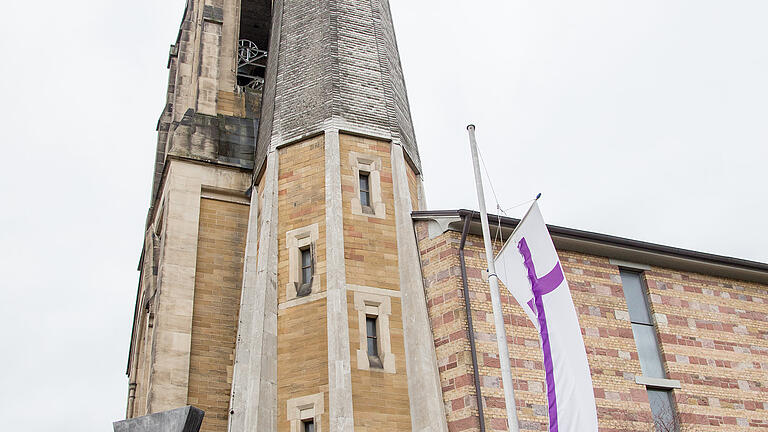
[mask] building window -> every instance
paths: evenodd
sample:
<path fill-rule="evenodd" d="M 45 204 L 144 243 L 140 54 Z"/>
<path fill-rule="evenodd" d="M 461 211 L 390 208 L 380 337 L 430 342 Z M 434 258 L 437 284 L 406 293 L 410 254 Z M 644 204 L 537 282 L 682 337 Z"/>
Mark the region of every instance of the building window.
<path fill-rule="evenodd" d="M 377 316 L 366 316 L 367 349 L 368 355 L 369 363 L 370 367 L 383 368 L 379 353 L 377 331 Z"/>
<path fill-rule="evenodd" d="M 290 432 L 321 432 L 321 417 L 324 412 L 324 393 L 313 394 L 287 400 L 287 419 L 290 424 Z"/>
<path fill-rule="evenodd" d="M 367 172 L 359 171 L 359 178 L 360 201 L 363 211 L 372 212 L 371 206 L 370 195 L 370 174 Z"/>
<path fill-rule="evenodd" d="M 286 248 L 288 249 L 289 261 L 288 282 L 286 286 L 286 301 L 306 296 L 318 291 L 317 287 L 318 279 L 315 275 L 317 258 L 316 253 L 316 246 L 319 235 L 318 223 L 286 232 Z"/>
<path fill-rule="evenodd" d="M 662 378 L 666 377 L 656 336 L 656 330 L 652 320 L 647 300 L 646 291 L 643 285 L 640 273 L 624 270 L 620 271 L 623 289 L 629 312 L 632 329 L 636 343 L 643 375 L 647 377 Z"/>
<path fill-rule="evenodd" d="M 672 391 L 668 389 L 654 388 L 648 387 L 647 392 L 655 427 L 657 431 L 668 432 L 679 431 L 681 426 L 673 406 Z"/>
<path fill-rule="evenodd" d="M 310 294 L 311 290 L 313 275 L 313 256 L 311 247 L 308 246 L 300 249 L 301 257 L 300 261 L 301 263 L 301 277 L 300 284 L 297 290 L 297 296 L 302 297 Z"/>
<path fill-rule="evenodd" d="M 642 273 L 630 270 L 620 269 L 623 290 L 627 305 L 632 329 L 642 370 L 643 377 L 636 377 L 636 383 L 646 385 L 650 405 L 656 430 L 661 431 L 679 431 L 678 417 L 674 408 L 672 388 L 680 388 L 679 381 L 667 379 L 656 333 L 656 327 L 653 321 L 648 299 L 647 291 L 642 280 Z"/>
<path fill-rule="evenodd" d="M 382 198 L 381 183 L 382 160 L 378 157 L 374 157 L 354 152 L 350 152 L 349 161 L 349 165 L 353 172 L 355 181 L 354 185 L 355 193 L 352 198 L 351 207 L 352 214 L 380 218 L 386 218 L 386 208 Z"/>
<path fill-rule="evenodd" d="M 391 298 L 388 296 L 359 291 L 355 291 L 354 304 L 358 315 L 359 347 L 357 351 L 357 368 L 364 370 L 376 370 L 395 374 L 395 358 L 391 351 L 390 328 Z"/>
<path fill-rule="evenodd" d="M 302 423 L 302 432 L 315 432 L 315 426 L 314 419 L 309 419 L 307 420 L 303 420 Z"/>

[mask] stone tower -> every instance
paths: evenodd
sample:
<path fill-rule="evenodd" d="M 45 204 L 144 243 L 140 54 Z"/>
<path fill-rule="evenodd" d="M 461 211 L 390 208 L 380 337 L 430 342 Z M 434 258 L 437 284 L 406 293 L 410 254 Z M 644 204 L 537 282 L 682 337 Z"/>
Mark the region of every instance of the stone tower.
<path fill-rule="evenodd" d="M 141 273 L 129 362 L 128 418 L 191 404 L 207 411 L 202 431 L 388 431 L 392 430 L 447 431 L 446 421 L 411 212 L 425 208 L 418 156 L 388 0 L 188 0 L 177 42 L 170 48 L 168 101 L 160 120 L 154 183 L 140 268 Z"/>

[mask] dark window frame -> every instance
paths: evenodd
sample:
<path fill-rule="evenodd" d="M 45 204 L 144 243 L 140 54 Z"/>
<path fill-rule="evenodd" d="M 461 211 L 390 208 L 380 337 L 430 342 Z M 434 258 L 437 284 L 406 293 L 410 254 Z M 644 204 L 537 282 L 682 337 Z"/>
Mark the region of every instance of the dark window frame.
<path fill-rule="evenodd" d="M 368 213 L 372 211 L 371 192 L 371 173 L 366 171 L 360 170 L 358 178 L 358 185 L 360 192 L 360 203 L 363 210 Z M 365 188 L 363 185 L 365 182 Z"/>
<path fill-rule="evenodd" d="M 314 418 L 308 418 L 310 419 L 305 419 L 301 420 L 302 432 L 315 432 L 315 420 Z"/>
<path fill-rule="evenodd" d="M 379 339 L 379 329 L 378 327 L 379 323 L 378 316 L 372 315 L 366 315 L 366 348 L 370 366 L 378 368 L 383 368 L 383 365 L 380 354 Z"/>
<path fill-rule="evenodd" d="M 313 245 L 311 244 L 307 246 L 299 248 L 299 281 L 296 285 L 297 289 L 297 296 L 301 297 L 309 295 L 312 287 L 315 269 L 314 268 L 314 254 Z"/>

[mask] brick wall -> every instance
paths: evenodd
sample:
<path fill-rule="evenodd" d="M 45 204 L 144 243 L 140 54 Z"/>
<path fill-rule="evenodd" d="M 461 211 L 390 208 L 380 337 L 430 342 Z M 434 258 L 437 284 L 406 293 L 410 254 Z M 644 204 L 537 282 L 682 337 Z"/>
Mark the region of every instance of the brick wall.
<path fill-rule="evenodd" d="M 192 326 L 188 396 L 188 403 L 204 410 L 205 415 L 201 431 L 210 432 L 226 430 L 227 425 L 239 307 L 242 281 L 242 269 L 249 207 L 245 205 L 209 199 L 201 199 Z"/>
<path fill-rule="evenodd" d="M 278 302 L 283 305 L 286 301 L 286 286 L 289 280 L 289 252 L 286 246 L 286 232 L 317 223 L 319 236 L 316 245 L 316 261 L 313 294 L 324 292 L 326 288 L 325 233 L 325 184 L 324 139 L 323 135 L 279 149 L 278 200 Z M 290 425 L 287 419 L 287 403 L 289 399 L 325 392 L 326 414 L 328 405 L 328 366 L 326 308 L 325 298 L 310 302 L 281 308 L 278 314 L 278 406 L 277 431 L 290 431 Z M 327 415 L 323 415 L 321 427 L 326 431 L 329 427 Z"/>
<path fill-rule="evenodd" d="M 681 381 L 682 388 L 673 392 L 685 431 L 768 431 L 768 375 L 765 370 L 768 365 L 768 286 L 658 268 L 652 268 L 644 273 L 669 378 Z M 560 256 L 578 313 L 591 370 L 601 431 L 653 431 L 651 412 L 645 387 L 634 382 L 641 370 L 618 269 L 606 258 L 559 250 Z M 460 233 L 449 231 L 430 240 L 425 222 L 417 222 L 417 232 L 423 265 L 429 311 L 433 329 L 450 431 L 471 431 L 479 429 L 458 255 Z M 482 238 L 470 235 L 465 250 L 487 430 L 507 430 L 488 284 L 482 280 L 481 269 L 486 268 Z M 511 352 L 517 407 L 521 430 L 546 430 L 547 424 L 544 376 L 538 333 L 512 297 L 501 295 Z"/>
<path fill-rule="evenodd" d="M 342 134 L 340 138 L 342 193 L 344 220 L 344 237 L 346 280 L 349 284 L 399 291 L 400 286 L 396 238 L 390 143 Z M 410 430 L 411 426 L 407 379 L 406 375 L 402 317 L 400 297 L 391 297 L 392 312 L 390 318 L 390 329 L 392 352 L 395 356 L 396 374 L 372 370 L 361 370 L 357 368 L 356 352 L 359 347 L 358 313 L 354 308 L 354 292 L 347 292 L 352 375 L 353 403 L 356 431 L 373 431 Z M 354 215 L 350 207 L 357 180 L 349 163 L 350 151 L 381 158 L 381 189 L 382 199 L 386 206 L 386 217 L 383 219 L 365 215 Z"/>
<path fill-rule="evenodd" d="M 399 284 L 392 176 L 390 144 L 376 140 L 341 134 L 340 139 L 342 194 L 344 219 L 344 238 L 346 277 L 347 283 L 387 289 L 399 290 Z M 351 204 L 355 191 L 355 186 L 358 181 L 349 162 L 349 152 L 354 152 L 380 158 L 382 163 L 381 176 L 381 195 L 386 207 L 386 217 L 382 219 L 366 215 L 356 215 L 352 213 Z"/>

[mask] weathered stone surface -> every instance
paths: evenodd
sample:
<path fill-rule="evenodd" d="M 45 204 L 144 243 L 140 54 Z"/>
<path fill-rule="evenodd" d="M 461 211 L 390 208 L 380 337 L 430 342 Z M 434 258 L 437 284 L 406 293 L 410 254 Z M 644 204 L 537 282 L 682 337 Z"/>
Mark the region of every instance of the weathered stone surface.
<path fill-rule="evenodd" d="M 277 0 L 275 4 L 272 33 L 269 50 L 270 54 L 265 81 L 264 102 L 256 158 L 256 167 L 259 172 L 269 149 L 323 131 L 331 123 L 339 130 L 379 137 L 401 145 L 419 173 L 421 168 L 388 1 L 331 0 L 326 2 Z"/>
<path fill-rule="evenodd" d="M 114 432 L 198 432 L 204 417 L 204 411 L 192 406 L 189 406 L 181 408 L 165 411 L 146 416 L 114 422 L 113 427 Z"/>
<path fill-rule="evenodd" d="M 252 119 L 227 116 L 211 116 L 198 113 L 190 109 L 184 115 L 181 121 L 175 122 L 170 126 L 172 134 L 168 154 L 181 157 L 205 161 L 247 169 L 253 169 L 253 158 L 255 147 L 255 136 L 258 122 Z"/>

